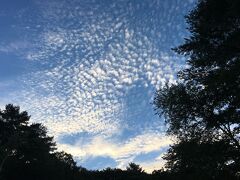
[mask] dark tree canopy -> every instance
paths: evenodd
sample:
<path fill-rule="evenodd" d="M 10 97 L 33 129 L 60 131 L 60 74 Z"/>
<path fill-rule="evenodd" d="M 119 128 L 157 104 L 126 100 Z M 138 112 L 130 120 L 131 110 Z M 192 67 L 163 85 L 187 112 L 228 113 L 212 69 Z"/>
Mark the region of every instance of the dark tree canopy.
<path fill-rule="evenodd" d="M 17 179 L 21 179 L 30 180 L 34 179 L 38 180 L 39 179 L 43 180 L 48 179 L 74 179 L 74 176 L 78 170 L 75 162 L 69 154 L 62 152 L 57 152 L 55 142 L 53 141 L 53 137 L 48 136 L 46 128 L 40 124 L 30 124 L 29 121 L 30 117 L 26 111 L 20 112 L 20 108 L 11 104 L 5 106 L 5 110 L 0 110 L 0 179 L 12 180 Z"/>
<path fill-rule="evenodd" d="M 229 146 L 228 142 L 223 141 L 205 142 L 200 142 L 195 139 L 186 141 L 181 141 L 170 148 L 164 158 L 167 159 L 166 168 L 170 170 L 172 174 L 177 174 L 181 177 L 185 179 L 194 179 L 198 180 L 205 179 L 234 179 L 235 177 L 234 172 L 238 171 L 234 164 L 230 164 L 233 159 L 237 158 L 235 150 L 230 146 Z"/>
<path fill-rule="evenodd" d="M 127 171 L 134 173 L 142 173 L 145 171 L 137 164 L 133 163 L 129 163 L 129 164 L 126 169 L 127 169 Z"/>
<path fill-rule="evenodd" d="M 178 143 L 170 148 L 169 152 L 165 159 L 169 160 L 168 166 L 173 169 L 178 168 L 178 165 L 191 169 L 192 165 L 197 166 L 200 161 L 205 161 L 206 169 L 208 165 L 213 165 L 211 170 L 225 169 L 227 165 L 230 169 L 234 169 L 235 174 L 240 172 L 240 0 L 200 0 L 196 7 L 186 17 L 191 36 L 185 39 L 184 44 L 174 49 L 178 53 L 186 56 L 188 67 L 178 73 L 179 80 L 177 84 L 167 85 L 158 91 L 155 98 L 154 103 L 159 114 L 164 115 L 169 126 L 168 133 L 174 135 L 178 138 Z M 181 163 L 190 158 L 186 155 L 192 152 L 197 162 L 193 164 L 191 162 Z M 216 161 L 212 164 L 209 160 L 217 155 Z M 209 146 L 209 153 L 203 153 L 198 155 L 197 150 L 201 149 L 199 153 L 204 152 L 208 149 Z M 212 148 L 217 152 L 214 154 L 210 153 Z M 193 151 L 187 151 L 191 146 Z"/>

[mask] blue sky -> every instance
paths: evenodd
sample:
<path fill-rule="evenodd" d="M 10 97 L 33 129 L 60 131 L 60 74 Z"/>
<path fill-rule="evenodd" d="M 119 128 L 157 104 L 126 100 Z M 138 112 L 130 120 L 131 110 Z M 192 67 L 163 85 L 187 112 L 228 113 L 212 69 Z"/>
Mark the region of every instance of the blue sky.
<path fill-rule="evenodd" d="M 174 83 L 176 76 L 176 72 L 184 66 L 185 59 L 176 55 L 170 49 L 183 42 L 183 38 L 188 36 L 184 16 L 195 4 L 195 0 L 40 0 L 0 0 L 0 89 L 1 107 L 8 103 L 14 103 L 30 113 L 32 121 L 43 123 L 48 129 L 50 134 L 54 136 L 59 149 L 71 153 L 80 165 L 92 169 L 111 167 L 125 168 L 128 163 L 133 161 L 139 164 L 148 172 L 162 167 L 164 162 L 161 158 L 168 146 L 172 143 L 172 139 L 164 134 L 166 127 L 163 119 L 156 116 L 151 104 L 155 91 L 166 82 Z"/>

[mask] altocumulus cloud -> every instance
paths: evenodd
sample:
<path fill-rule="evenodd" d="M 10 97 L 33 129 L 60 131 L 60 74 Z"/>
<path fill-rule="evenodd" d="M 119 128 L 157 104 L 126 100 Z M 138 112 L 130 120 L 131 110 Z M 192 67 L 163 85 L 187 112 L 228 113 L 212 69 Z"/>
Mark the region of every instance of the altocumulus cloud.
<path fill-rule="evenodd" d="M 178 43 L 180 38 L 185 34 L 184 30 L 185 25 L 180 23 L 185 12 L 189 9 L 193 2 L 189 1 L 183 3 L 179 0 L 125 1 L 103 1 L 91 0 L 87 1 L 79 0 L 65 1 L 66 0 L 34 1 L 34 3 L 38 8 L 34 23 L 30 15 L 23 21 L 23 25 L 28 24 L 27 32 L 32 35 L 17 43 L 9 43 L 5 49 L 0 47 L 0 51 L 7 52 L 13 52 L 30 61 L 36 71 L 28 73 L 20 77 L 22 85 L 17 94 L 11 93 L 11 97 L 32 114 L 32 121 L 43 123 L 56 138 L 59 148 L 73 154 L 81 162 L 87 161 L 89 157 L 107 156 L 115 160 L 118 167 L 123 168 L 138 155 L 155 151 L 166 147 L 173 141 L 163 135 L 165 126 L 161 120 L 156 121 L 154 114 L 147 106 L 151 107 L 150 103 L 155 90 L 167 82 L 174 83 L 176 73 L 181 67 L 184 61 L 169 51 L 172 46 Z M 69 136 L 86 131 L 91 137 L 88 142 L 76 141 L 73 145 L 59 140 L 61 136 Z M 162 166 L 162 160 L 158 157 L 153 162 L 141 162 L 148 171 Z M 19 45 L 22 41 L 24 52 L 19 52 Z M 123 133 L 129 131 L 128 136 Z M 128 92 L 134 92 L 134 96 Z"/>

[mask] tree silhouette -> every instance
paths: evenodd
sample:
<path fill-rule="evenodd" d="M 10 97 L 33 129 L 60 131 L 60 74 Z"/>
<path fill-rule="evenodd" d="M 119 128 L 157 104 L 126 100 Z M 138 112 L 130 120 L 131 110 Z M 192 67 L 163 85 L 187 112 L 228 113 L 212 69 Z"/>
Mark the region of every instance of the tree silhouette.
<path fill-rule="evenodd" d="M 23 128 L 27 124 L 29 120 L 29 116 L 25 112 L 21 113 L 19 113 L 19 107 L 14 107 L 11 105 L 7 105 L 5 110 L 1 111 L 0 112 L 0 154 L 1 158 L 0 165 L 0 175 L 1 173 L 4 165 L 8 158 L 16 154 L 16 150 L 18 146 L 19 148 L 19 143 L 21 143 L 21 132 L 18 130 Z"/>
<path fill-rule="evenodd" d="M 0 178 L 4 180 L 4 179 L 9 180 L 20 179 L 31 180 L 33 179 L 38 180 L 58 179 L 56 180 L 72 179 L 76 179 L 78 175 L 80 168 L 76 166 L 76 163 L 73 159 L 71 155 L 64 152 L 57 152 L 55 143 L 53 141 L 53 137 L 48 136 L 46 128 L 40 124 L 30 124 L 29 121 L 30 117 L 26 111 L 20 112 L 20 108 L 11 104 L 5 106 L 5 110 L 0 111 L 0 172 Z"/>
<path fill-rule="evenodd" d="M 167 85 L 158 91 L 154 101 L 157 110 L 160 115 L 164 115 L 169 126 L 168 133 L 174 135 L 178 138 L 178 143 L 170 148 L 167 158 L 169 167 L 174 169 L 180 165 L 179 168 L 188 167 L 197 166 L 204 161 L 203 165 L 200 167 L 215 171 L 209 176 L 213 178 L 216 174 L 215 170 L 223 169 L 227 166 L 236 175 L 240 169 L 240 69 L 240 0 L 200 0 L 195 9 L 194 8 L 186 18 L 191 36 L 185 40 L 184 44 L 174 49 L 178 53 L 186 56 L 188 67 L 178 73 L 179 80 L 177 84 L 171 85 Z M 190 163 L 190 154 L 197 160 Z M 211 153 L 211 148 L 215 149 L 216 153 Z M 199 172 L 208 172 L 198 168 Z M 193 151 L 187 151 L 193 147 Z M 200 149 L 200 154 L 196 153 Z"/>
<path fill-rule="evenodd" d="M 1 164 L 0 169 L 0 176 L 4 175 L 8 179 L 14 179 L 14 176 L 20 178 L 22 174 L 27 173 L 23 176 L 26 177 L 34 174 L 36 175 L 42 172 L 33 170 L 36 168 L 41 167 L 43 173 L 43 165 L 47 162 L 49 158 L 51 153 L 55 150 L 55 144 L 52 137 L 47 136 L 46 128 L 39 124 L 29 124 L 30 117 L 26 111 L 20 112 L 20 108 L 11 104 L 5 106 L 5 110 L 0 110 L 0 150 L 1 154 L 0 159 Z M 11 173 L 14 171 L 16 173 Z"/>
<path fill-rule="evenodd" d="M 129 164 L 126 168 L 127 171 L 134 173 L 142 173 L 145 171 L 139 166 L 141 165 L 136 164 L 132 162 L 130 163 Z"/>

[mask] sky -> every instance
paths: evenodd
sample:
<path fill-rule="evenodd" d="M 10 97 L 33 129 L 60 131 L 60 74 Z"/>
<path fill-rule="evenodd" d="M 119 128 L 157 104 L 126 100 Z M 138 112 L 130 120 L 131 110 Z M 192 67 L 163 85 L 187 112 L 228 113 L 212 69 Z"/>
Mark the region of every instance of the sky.
<path fill-rule="evenodd" d="M 163 167 L 164 163 L 162 157 L 174 139 L 165 135 L 166 125 L 163 118 L 157 116 L 152 103 L 156 91 L 166 83 L 174 83 L 176 79 L 176 72 L 185 67 L 185 58 L 174 53 L 171 49 L 181 44 L 188 35 L 184 17 L 194 6 L 197 0 L 40 0 L 0 0 L 0 107 L 4 108 L 5 104 L 12 103 L 20 106 L 22 110 L 27 110 L 31 117 L 31 122 L 41 123 L 47 127 L 49 134 L 54 136 L 58 149 L 72 154 L 78 165 L 91 169 L 102 169 L 108 167 L 115 167 L 124 169 L 131 161 L 141 165 L 148 172 Z"/>

